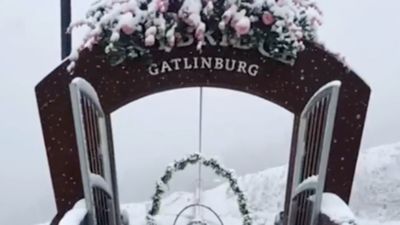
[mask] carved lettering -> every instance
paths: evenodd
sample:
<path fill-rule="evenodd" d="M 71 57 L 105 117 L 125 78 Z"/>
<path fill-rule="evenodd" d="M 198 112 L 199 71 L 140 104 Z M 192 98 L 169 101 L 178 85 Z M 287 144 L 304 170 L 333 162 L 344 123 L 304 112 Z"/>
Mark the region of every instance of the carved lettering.
<path fill-rule="evenodd" d="M 215 58 L 215 65 L 214 69 L 218 70 L 222 70 L 224 68 L 223 61 L 224 61 L 223 59 L 218 57 L 219 58 Z"/>
<path fill-rule="evenodd" d="M 234 71 L 236 62 L 236 60 L 232 59 L 226 59 L 225 69 L 228 71 Z M 232 63 L 229 63 L 230 62 Z"/>
<path fill-rule="evenodd" d="M 159 70 L 157 64 L 152 64 L 148 67 L 148 71 L 150 75 L 157 75 L 159 74 Z"/>
<path fill-rule="evenodd" d="M 192 45 L 194 43 L 194 39 L 192 35 L 193 34 L 183 34 L 181 39 L 179 39 L 176 45 L 178 47 L 186 47 Z"/>
<path fill-rule="evenodd" d="M 169 61 L 174 64 L 174 70 L 179 70 L 180 66 L 179 68 L 179 62 L 182 60 L 180 58 L 176 58 Z"/>
<path fill-rule="evenodd" d="M 161 69 L 161 73 L 165 73 L 166 71 L 170 72 L 173 71 L 173 70 L 169 64 L 165 61 L 163 61 Z"/>
<path fill-rule="evenodd" d="M 193 65 L 193 69 L 198 69 L 198 58 L 197 57 L 193 57 L 193 61 L 194 61 Z"/>
<path fill-rule="evenodd" d="M 212 35 L 214 33 L 209 31 L 207 33 L 206 31 L 204 38 L 205 36 L 205 38 L 208 42 L 208 44 L 212 46 L 216 46 L 217 44 L 217 42 Z"/>
<path fill-rule="evenodd" d="M 247 67 L 247 63 L 243 61 L 239 61 L 239 65 L 237 69 L 237 72 L 242 73 L 247 73 L 246 68 Z"/>
<path fill-rule="evenodd" d="M 188 60 L 189 59 L 185 57 L 184 59 L 183 57 L 184 63 L 184 68 L 185 70 L 189 70 L 192 69 L 193 65 L 191 64 L 189 64 Z"/>
<path fill-rule="evenodd" d="M 256 76 L 259 72 L 259 65 L 255 64 L 248 64 L 247 62 L 240 60 L 228 58 L 214 57 L 185 57 L 183 58 L 174 58 L 167 61 L 163 61 L 159 63 L 155 63 L 151 64 L 148 68 L 148 73 L 153 76 L 175 71 L 184 70 L 223 70 L 229 72 L 235 72 L 243 74 L 247 74 L 251 76 Z"/>
<path fill-rule="evenodd" d="M 255 64 L 253 64 L 249 66 L 248 69 L 248 74 L 252 76 L 256 76 L 258 74 L 259 66 Z"/>
<path fill-rule="evenodd" d="M 212 63 L 212 58 L 210 57 L 204 58 L 206 57 L 201 57 L 201 68 L 203 69 L 208 68 L 206 69 L 211 69 Z"/>

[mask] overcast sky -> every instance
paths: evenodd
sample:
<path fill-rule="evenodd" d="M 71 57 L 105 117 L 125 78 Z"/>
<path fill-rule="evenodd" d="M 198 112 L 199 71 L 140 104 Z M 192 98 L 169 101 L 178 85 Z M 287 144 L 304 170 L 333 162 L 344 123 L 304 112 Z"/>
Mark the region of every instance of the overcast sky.
<path fill-rule="evenodd" d="M 35 85 L 47 74 L 60 63 L 59 54 L 59 2 L 52 0 L 31 1 L 27 0 L 0 0 L 0 189 L 2 196 L 0 203 L 0 224 L 29 225 L 50 220 L 55 214 L 55 207 L 34 92 Z M 372 97 L 363 142 L 363 148 L 400 141 L 400 31 L 400 2 L 396 0 L 383 0 L 378 2 L 371 0 L 337 0 L 333 1 L 319 0 L 320 4 L 325 13 L 325 23 L 320 31 L 320 37 L 331 50 L 342 53 L 354 70 L 358 72 L 372 87 Z M 118 111 L 112 115 L 122 202 L 147 200 L 154 187 L 154 180 L 158 178 L 168 162 L 183 155 L 197 150 L 198 120 L 198 89 L 184 89 L 154 95 L 137 101 Z M 292 123 L 292 115 L 279 107 L 247 94 L 218 89 L 206 89 L 204 102 L 204 152 L 210 155 L 216 155 L 224 161 L 226 165 L 237 170 L 239 174 L 254 172 L 273 166 L 286 164 Z M 178 176 L 173 188 L 190 190 L 194 181 L 189 172 Z M 74 1 L 74 19 L 82 16 L 89 1 Z M 216 184 L 208 181 L 207 186 Z M 251 164 L 245 159 L 252 158 Z"/>

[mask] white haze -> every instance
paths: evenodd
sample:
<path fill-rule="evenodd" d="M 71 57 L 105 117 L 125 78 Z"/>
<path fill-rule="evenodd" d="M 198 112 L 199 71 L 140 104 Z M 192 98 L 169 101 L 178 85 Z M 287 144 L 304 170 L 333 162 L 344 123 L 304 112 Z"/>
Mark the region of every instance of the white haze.
<path fill-rule="evenodd" d="M 34 86 L 47 74 L 60 63 L 59 55 L 59 1 L 49 0 L 34 1 L 24 0 L 0 0 L 0 152 L 0 191 L 2 195 L 0 202 L 0 224 L 27 225 L 50 220 L 56 213 L 53 194 L 34 92 Z M 400 2 L 394 0 L 372 1 L 320 0 L 319 2 L 325 13 L 325 23 L 319 35 L 329 48 L 345 55 L 350 65 L 371 85 L 373 92 L 363 142 L 363 148 L 399 141 L 400 113 L 400 65 L 398 61 L 400 57 L 400 13 Z M 153 188 L 153 180 L 158 177 L 167 162 L 184 154 L 196 151 L 197 141 L 197 90 L 186 89 L 152 96 L 140 100 L 113 114 L 121 194 L 123 202 L 147 197 Z M 229 91 L 207 89 L 205 93 L 204 130 L 204 151 L 212 155 L 218 154 L 228 166 L 237 169 L 239 173 L 252 172 L 287 162 L 287 158 L 292 115 L 271 104 L 246 94 Z M 73 6 L 75 19 L 83 16 L 86 8 L 90 1 L 75 1 Z M 187 180 L 188 174 L 181 174 L 175 182 L 177 189 L 190 188 L 193 181 Z"/>

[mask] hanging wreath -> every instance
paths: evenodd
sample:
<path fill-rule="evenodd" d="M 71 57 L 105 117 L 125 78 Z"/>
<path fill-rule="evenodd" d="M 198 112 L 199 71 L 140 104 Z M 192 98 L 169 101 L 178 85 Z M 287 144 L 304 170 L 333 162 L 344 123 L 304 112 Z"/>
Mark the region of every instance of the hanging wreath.
<path fill-rule="evenodd" d="M 215 159 L 207 159 L 198 153 L 194 153 L 178 161 L 176 161 L 167 167 L 164 174 L 156 184 L 156 189 L 155 193 L 152 198 L 151 206 L 148 212 L 146 217 L 147 225 L 157 225 L 156 221 L 154 217 L 158 214 L 160 209 L 162 196 L 167 190 L 168 183 L 171 179 L 173 174 L 176 172 L 184 170 L 188 165 L 193 165 L 197 163 L 201 163 L 203 165 L 212 169 L 218 175 L 228 180 L 229 185 L 234 194 L 236 195 L 240 213 L 241 213 L 243 220 L 243 225 L 252 225 L 252 219 L 249 211 L 247 205 L 247 200 L 244 193 L 240 188 L 234 171 L 226 169 Z"/>
<path fill-rule="evenodd" d="M 71 63 L 68 69 L 72 71 L 79 56 L 79 52 L 86 48 L 90 48 L 94 45 L 101 45 L 112 65 L 118 65 L 128 59 L 133 59 L 148 55 L 150 47 L 156 47 L 161 50 L 170 51 L 173 47 L 188 46 L 194 44 L 199 52 L 205 44 L 212 45 L 231 46 L 243 49 L 257 49 L 262 55 L 273 58 L 282 62 L 292 64 L 300 51 L 305 50 L 304 41 L 315 41 L 317 27 L 321 24 L 320 20 L 321 12 L 313 0 L 99 0 L 91 6 L 85 19 L 72 24 L 69 30 L 85 25 L 89 28 L 81 44 L 69 57 Z"/>

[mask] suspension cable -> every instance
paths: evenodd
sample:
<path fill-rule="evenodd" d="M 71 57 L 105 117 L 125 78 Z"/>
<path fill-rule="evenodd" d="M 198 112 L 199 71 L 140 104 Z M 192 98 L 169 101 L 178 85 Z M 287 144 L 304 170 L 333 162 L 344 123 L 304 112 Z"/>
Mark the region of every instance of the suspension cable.
<path fill-rule="evenodd" d="M 203 127 L 203 87 L 199 87 L 199 110 L 198 139 L 198 153 L 201 154 L 202 152 L 202 141 L 203 135 L 202 137 Z M 202 182 L 202 166 L 201 161 L 198 166 L 198 181 L 196 189 L 196 204 L 201 204 L 201 200 Z M 199 208 L 197 206 L 195 209 L 195 216 L 200 216 Z"/>
<path fill-rule="evenodd" d="M 201 153 L 202 153 L 202 134 L 203 116 L 203 87 L 200 87 L 199 94 L 199 125 L 198 146 L 198 152 Z"/>

